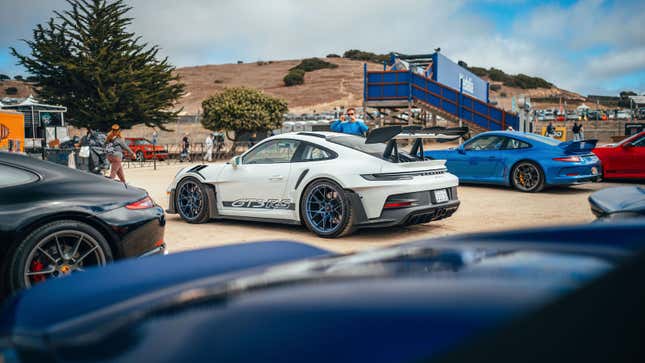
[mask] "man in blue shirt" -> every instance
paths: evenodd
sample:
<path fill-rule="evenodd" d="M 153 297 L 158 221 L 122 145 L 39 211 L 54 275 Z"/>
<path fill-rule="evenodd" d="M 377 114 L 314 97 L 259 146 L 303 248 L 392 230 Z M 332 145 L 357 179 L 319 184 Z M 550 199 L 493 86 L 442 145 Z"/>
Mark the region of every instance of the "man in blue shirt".
<path fill-rule="evenodd" d="M 355 117 L 355 109 L 351 107 L 347 109 L 347 121 L 343 116 L 338 120 L 334 121 L 330 126 L 330 131 L 362 136 L 366 134 L 369 128 L 365 125 L 364 121 Z"/>

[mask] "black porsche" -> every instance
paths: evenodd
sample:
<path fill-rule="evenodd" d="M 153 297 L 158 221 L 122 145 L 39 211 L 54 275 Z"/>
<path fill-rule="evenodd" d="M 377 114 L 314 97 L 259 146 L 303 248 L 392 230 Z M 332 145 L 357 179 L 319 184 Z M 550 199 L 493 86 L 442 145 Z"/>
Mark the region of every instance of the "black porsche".
<path fill-rule="evenodd" d="M 144 190 L 99 176 L 17 154 L 0 152 L 0 297 L 17 290 L 28 287 L 48 279 L 66 275 L 92 266 L 103 265 L 117 259 L 161 253 L 165 251 L 164 235 L 165 217 L 163 209 L 157 205 Z"/>

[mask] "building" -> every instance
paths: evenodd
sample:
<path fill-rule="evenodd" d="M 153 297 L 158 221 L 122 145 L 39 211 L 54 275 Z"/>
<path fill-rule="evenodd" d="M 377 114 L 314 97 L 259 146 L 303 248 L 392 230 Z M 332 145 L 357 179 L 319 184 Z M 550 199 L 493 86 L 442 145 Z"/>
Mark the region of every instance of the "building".
<path fill-rule="evenodd" d="M 62 141 L 68 140 L 68 131 L 64 119 L 64 114 L 67 110 L 66 107 L 55 105 L 49 105 L 40 103 L 31 95 L 19 103 L 0 106 L 5 110 L 11 110 L 19 112 L 24 115 L 24 126 L 25 148 L 40 147 L 43 140 L 47 143 L 55 139 Z"/>

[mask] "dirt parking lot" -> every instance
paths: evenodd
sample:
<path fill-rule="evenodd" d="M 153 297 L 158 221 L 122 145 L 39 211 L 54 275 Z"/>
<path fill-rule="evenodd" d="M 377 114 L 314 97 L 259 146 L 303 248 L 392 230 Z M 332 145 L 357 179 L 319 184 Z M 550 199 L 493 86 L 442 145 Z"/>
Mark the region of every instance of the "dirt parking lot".
<path fill-rule="evenodd" d="M 538 194 L 528 194 L 501 187 L 462 185 L 458 190 L 461 207 L 451 218 L 422 225 L 383 229 L 361 230 L 352 235 L 339 239 L 321 239 L 312 234 L 304 227 L 241 221 L 212 221 L 206 224 L 197 225 L 185 223 L 176 215 L 167 215 L 166 241 L 170 252 L 216 246 L 234 243 L 269 240 L 291 240 L 304 242 L 338 252 L 349 252 L 421 239 L 462 233 L 511 229 L 563 224 L 590 223 L 594 218 L 588 206 L 587 198 L 590 193 L 603 188 L 622 185 L 618 183 L 594 183 L 570 187 L 550 189 Z M 129 183 L 146 189 L 157 202 L 166 208 L 167 204 L 166 188 L 178 170 L 187 164 L 160 165 L 156 171 L 149 167 L 125 169 Z"/>

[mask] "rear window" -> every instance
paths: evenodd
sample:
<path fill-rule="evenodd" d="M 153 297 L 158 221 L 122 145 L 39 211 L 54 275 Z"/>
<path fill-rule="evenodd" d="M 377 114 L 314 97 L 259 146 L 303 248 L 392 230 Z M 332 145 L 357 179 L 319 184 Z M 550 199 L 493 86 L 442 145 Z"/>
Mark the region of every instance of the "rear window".
<path fill-rule="evenodd" d="M 24 170 L 0 164 L 0 188 L 2 188 L 25 184 L 33 182 L 38 180 L 38 177 L 34 174 Z"/>
<path fill-rule="evenodd" d="M 365 138 L 359 136 L 349 135 L 340 135 L 338 136 L 332 136 L 327 138 L 327 141 L 334 143 L 356 150 L 366 153 L 378 158 L 382 158 L 386 147 L 386 145 L 382 143 L 372 144 L 365 144 Z"/>
<path fill-rule="evenodd" d="M 548 144 L 548 145 L 557 146 L 561 143 L 561 141 L 551 138 L 535 134 L 527 133 L 526 133 L 521 136 L 540 142 Z"/>

